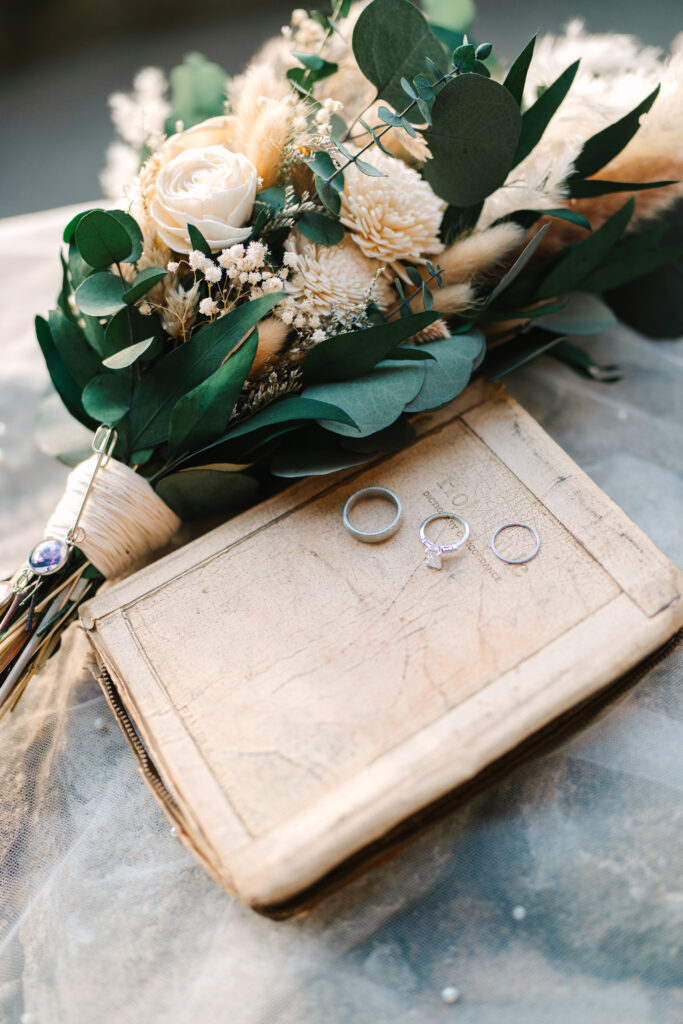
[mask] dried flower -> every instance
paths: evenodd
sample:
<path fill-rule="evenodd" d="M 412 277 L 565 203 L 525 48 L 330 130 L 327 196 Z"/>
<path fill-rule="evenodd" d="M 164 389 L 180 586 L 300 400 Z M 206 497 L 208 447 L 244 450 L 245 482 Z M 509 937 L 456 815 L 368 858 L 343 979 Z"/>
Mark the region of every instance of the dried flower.
<path fill-rule="evenodd" d="M 397 159 L 389 157 L 378 151 L 372 151 L 371 163 L 383 173 L 383 177 L 367 176 L 351 165 L 345 172 L 345 187 L 341 197 L 341 221 L 352 233 L 353 239 L 367 257 L 394 265 L 399 261 L 419 263 L 444 249 L 439 237 L 440 224 L 446 205 L 416 171 Z M 401 267 L 396 272 L 404 273 Z"/>

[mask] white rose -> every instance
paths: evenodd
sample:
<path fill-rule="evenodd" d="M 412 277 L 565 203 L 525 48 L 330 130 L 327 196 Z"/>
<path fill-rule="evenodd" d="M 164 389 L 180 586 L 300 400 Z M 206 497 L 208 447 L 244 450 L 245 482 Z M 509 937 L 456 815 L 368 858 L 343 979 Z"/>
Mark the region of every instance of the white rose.
<path fill-rule="evenodd" d="M 231 146 L 234 133 L 235 116 L 230 115 L 219 115 L 201 122 L 185 130 L 172 135 L 163 143 L 160 151 L 164 161 L 168 161 L 184 151 L 191 148 L 195 149 L 218 145 Z"/>
<path fill-rule="evenodd" d="M 162 168 L 157 177 L 155 197 L 150 205 L 150 215 L 162 240 L 174 251 L 189 253 L 193 248 L 186 226 L 191 224 L 198 228 L 214 252 L 246 240 L 251 230 L 246 224 L 252 212 L 257 189 L 258 177 L 256 169 L 244 155 L 233 152 L 221 145 L 210 145 L 202 148 L 192 148 L 181 151 Z"/>

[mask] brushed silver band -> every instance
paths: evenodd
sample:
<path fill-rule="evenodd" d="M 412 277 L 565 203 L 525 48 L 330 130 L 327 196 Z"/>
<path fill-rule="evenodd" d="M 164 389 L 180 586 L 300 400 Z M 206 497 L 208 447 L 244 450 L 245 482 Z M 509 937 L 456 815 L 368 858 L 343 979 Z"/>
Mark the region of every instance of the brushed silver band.
<path fill-rule="evenodd" d="M 378 486 L 371 486 L 360 489 L 350 496 L 344 507 L 343 514 L 343 523 L 348 532 L 357 540 L 367 543 L 379 543 L 393 536 L 399 528 L 402 514 L 401 504 L 397 496 L 391 491 L 386 488 Z M 358 502 L 369 498 L 381 498 L 390 502 L 396 509 L 395 517 L 389 525 L 377 531 L 363 531 L 352 525 L 349 519 L 349 514 Z"/>

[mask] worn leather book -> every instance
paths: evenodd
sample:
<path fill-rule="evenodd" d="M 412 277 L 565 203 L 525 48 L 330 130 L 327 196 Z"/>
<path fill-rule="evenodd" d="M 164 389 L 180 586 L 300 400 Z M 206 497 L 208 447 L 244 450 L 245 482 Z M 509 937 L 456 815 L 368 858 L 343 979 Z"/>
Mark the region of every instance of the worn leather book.
<path fill-rule="evenodd" d="M 500 387 L 476 383 L 448 408 L 418 420 L 418 440 L 410 447 L 359 469 L 303 480 L 92 599 L 82 610 L 105 691 L 140 760 L 143 772 L 186 843 L 220 882 L 257 910 L 276 916 L 294 912 L 422 826 L 430 813 L 559 716 L 587 701 L 664 643 L 683 623 L 682 576 L 657 548 Z M 342 509 L 349 495 L 368 484 L 389 487 L 403 502 L 403 522 L 395 536 L 381 544 L 361 544 L 342 528 Z M 440 572 L 428 567 L 418 532 L 424 518 L 439 510 L 456 511 L 470 523 L 470 538 L 455 555 L 445 555 Z M 534 526 L 542 542 L 537 556 L 524 565 L 505 564 L 490 549 L 493 530 L 511 520 Z M 510 545 L 525 542 L 508 530 Z"/>

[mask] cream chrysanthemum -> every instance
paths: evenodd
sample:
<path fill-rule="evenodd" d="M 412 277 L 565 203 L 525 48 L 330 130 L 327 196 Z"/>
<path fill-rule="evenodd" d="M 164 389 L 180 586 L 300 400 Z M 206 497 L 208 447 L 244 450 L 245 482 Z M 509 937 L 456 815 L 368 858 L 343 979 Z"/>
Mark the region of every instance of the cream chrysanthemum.
<path fill-rule="evenodd" d="M 328 316 L 341 320 L 366 308 L 371 299 L 383 310 L 392 302 L 392 288 L 382 273 L 383 265 L 366 257 L 348 236 L 335 246 L 323 246 L 310 241 L 294 231 L 285 243 L 286 261 L 292 268 L 293 272 L 287 286 L 289 296 L 275 311 L 285 321 L 303 328 L 302 316 L 306 327 L 318 327 Z"/>
<path fill-rule="evenodd" d="M 395 265 L 399 260 L 422 264 L 427 257 L 436 255 L 444 248 L 439 238 L 439 231 L 446 204 L 436 196 L 429 185 L 417 172 L 399 160 L 374 150 L 371 159 L 372 164 L 383 173 L 381 177 L 364 174 L 352 165 L 345 172 L 345 187 L 341 197 L 341 222 L 351 231 L 353 240 L 368 258 Z"/>

